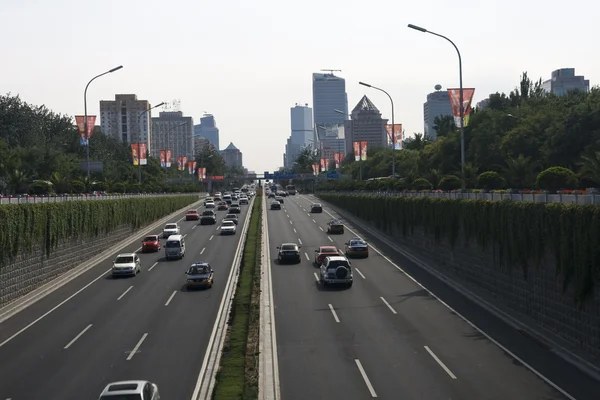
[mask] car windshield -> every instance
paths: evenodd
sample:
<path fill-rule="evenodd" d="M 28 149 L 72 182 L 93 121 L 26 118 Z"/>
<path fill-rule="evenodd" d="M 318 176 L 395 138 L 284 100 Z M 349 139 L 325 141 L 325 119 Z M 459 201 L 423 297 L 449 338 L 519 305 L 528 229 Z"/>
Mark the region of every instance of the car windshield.
<path fill-rule="evenodd" d="M 167 224 L 165 227 L 165 229 L 176 229 L 177 227 L 177 225 L 175 224 Z"/>
<path fill-rule="evenodd" d="M 231 221 L 223 221 L 222 223 L 222 227 L 227 227 L 234 226 L 234 223 Z"/>
<path fill-rule="evenodd" d="M 157 237 L 155 236 L 149 236 L 143 239 L 144 242 L 152 242 L 157 241 Z"/>
<path fill-rule="evenodd" d="M 167 241 L 166 246 L 168 248 L 179 248 L 180 246 L 180 241 L 176 240 L 170 240 L 172 241 Z"/>
<path fill-rule="evenodd" d="M 209 273 L 209 269 L 208 266 L 202 265 L 204 266 L 193 266 L 188 270 L 188 274 L 192 275 L 201 274 L 205 274 Z"/>
<path fill-rule="evenodd" d="M 363 240 L 359 239 L 355 240 L 350 241 L 350 245 L 352 246 L 359 245 L 364 245 L 368 244 Z"/>
<path fill-rule="evenodd" d="M 102 400 L 143 400 L 143 399 L 140 394 L 121 394 L 113 395 L 115 394 L 111 394 L 109 395 L 103 396 L 99 399 Z"/>
<path fill-rule="evenodd" d="M 333 260 L 329 262 L 328 267 L 329 268 L 336 268 L 340 266 L 342 266 L 348 268 L 349 268 L 349 265 L 347 261 L 343 260 Z"/>
<path fill-rule="evenodd" d="M 297 249 L 296 245 L 282 245 L 280 250 L 289 251 L 297 250 Z"/>
<path fill-rule="evenodd" d="M 116 258 L 115 263 L 118 264 L 133 263 L 134 257 L 132 256 L 121 256 Z"/>

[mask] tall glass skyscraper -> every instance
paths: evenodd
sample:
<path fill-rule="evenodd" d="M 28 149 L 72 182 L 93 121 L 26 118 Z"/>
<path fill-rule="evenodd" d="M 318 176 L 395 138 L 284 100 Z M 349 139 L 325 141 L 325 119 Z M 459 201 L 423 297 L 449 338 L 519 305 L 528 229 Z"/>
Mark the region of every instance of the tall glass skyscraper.
<path fill-rule="evenodd" d="M 345 80 L 332 74 L 317 73 L 313 73 L 312 81 L 314 120 L 315 125 L 334 124 L 343 124 L 348 117 L 333 110 L 341 110 L 348 115 L 348 103 L 345 85 Z"/>

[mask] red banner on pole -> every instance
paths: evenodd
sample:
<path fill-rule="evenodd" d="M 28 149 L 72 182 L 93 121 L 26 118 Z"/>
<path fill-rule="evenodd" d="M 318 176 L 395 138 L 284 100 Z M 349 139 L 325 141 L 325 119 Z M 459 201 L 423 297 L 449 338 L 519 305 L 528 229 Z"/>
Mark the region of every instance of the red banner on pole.
<path fill-rule="evenodd" d="M 389 142 L 393 143 L 395 150 L 402 150 L 403 133 L 402 124 L 394 124 L 393 129 L 391 124 L 385 124 L 385 128 L 388 135 Z"/>
<path fill-rule="evenodd" d="M 87 116 L 87 134 L 85 131 L 85 116 L 75 116 L 76 124 L 78 129 L 80 140 L 80 145 L 89 145 L 89 139 L 92 135 L 95 126 L 96 116 Z"/>
<path fill-rule="evenodd" d="M 453 88 L 448 90 L 448 92 L 453 112 L 456 127 L 459 128 L 460 126 L 460 88 Z M 464 119 L 463 126 L 467 127 L 471 110 L 471 104 L 473 97 L 475 89 L 473 88 L 463 88 L 463 107 Z"/>
<path fill-rule="evenodd" d="M 139 161 L 140 165 L 147 165 L 147 143 L 143 142 L 144 143 L 139 143 L 139 152 L 138 157 L 139 155 Z"/>
<path fill-rule="evenodd" d="M 340 162 L 339 153 L 335 152 L 334 155 L 334 159 L 335 167 L 336 169 L 340 167 Z"/>
<path fill-rule="evenodd" d="M 166 166 L 166 151 L 164 150 L 160 150 L 160 161 L 161 167 L 165 168 Z"/>
<path fill-rule="evenodd" d="M 354 141 L 353 144 L 354 153 L 355 161 L 360 161 L 361 155 L 360 146 L 360 142 L 358 141 Z"/>
<path fill-rule="evenodd" d="M 138 144 L 131 144 L 131 148 L 132 160 L 134 166 L 138 166 L 139 164 L 139 148 Z"/>
<path fill-rule="evenodd" d="M 362 161 L 366 161 L 367 159 L 367 146 L 368 142 L 366 141 L 362 141 L 360 142 L 361 148 L 361 157 L 360 157 Z"/>
<path fill-rule="evenodd" d="M 327 160 L 325 158 L 321 158 L 320 161 L 321 172 L 326 171 L 327 169 Z"/>
<path fill-rule="evenodd" d="M 166 167 L 169 168 L 171 167 L 172 163 L 172 150 L 166 150 Z"/>

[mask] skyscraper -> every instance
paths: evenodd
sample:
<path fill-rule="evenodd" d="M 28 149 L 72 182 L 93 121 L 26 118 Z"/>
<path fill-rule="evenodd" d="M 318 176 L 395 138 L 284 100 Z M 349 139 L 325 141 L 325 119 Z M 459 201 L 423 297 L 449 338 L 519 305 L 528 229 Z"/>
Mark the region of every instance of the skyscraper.
<path fill-rule="evenodd" d="M 315 146 L 320 149 L 322 158 L 333 160 L 335 151 L 342 154 L 345 150 L 344 122 L 347 118 L 348 110 L 348 102 L 345 87 L 345 80 L 330 73 L 326 74 L 320 73 L 313 73 L 312 85 L 313 95 L 314 122 L 315 126 L 314 133 Z M 342 113 L 336 112 L 336 110 L 342 111 Z"/>
<path fill-rule="evenodd" d="M 200 124 L 194 125 L 194 137 L 203 137 L 209 140 L 215 147 L 215 148 L 219 149 L 219 129 L 217 128 L 215 119 L 212 114 L 204 114 L 204 116 L 200 118 Z"/>
<path fill-rule="evenodd" d="M 123 142 L 129 143 L 146 142 L 149 150 L 151 147 L 151 128 L 150 123 L 151 111 L 144 113 L 144 111 L 149 109 L 151 104 L 146 100 L 138 100 L 137 95 L 133 94 L 116 94 L 114 100 L 104 100 L 100 101 L 100 118 L 101 132 Z"/>
<path fill-rule="evenodd" d="M 194 127 L 192 117 L 184 116 L 181 111 L 173 112 L 160 112 L 158 118 L 152 118 L 153 145 L 150 150 L 153 157 L 160 157 L 160 150 L 172 150 L 172 163 L 176 163 L 177 157 L 185 156 L 191 159 L 194 155 L 193 131 Z"/>
<path fill-rule="evenodd" d="M 563 95 L 570 91 L 577 90 L 584 92 L 589 92 L 589 80 L 586 80 L 584 76 L 575 76 L 575 68 L 564 68 L 562 69 L 554 70 L 551 75 L 551 79 L 544 81 L 542 87 L 546 92 L 558 95 Z"/>
<path fill-rule="evenodd" d="M 291 130 L 291 134 L 287 141 L 284 163 L 284 167 L 291 168 L 299 155 L 303 148 L 310 146 L 314 139 L 313 138 L 314 132 L 313 127 L 312 110 L 306 103 L 304 106 L 296 104 L 290 111 Z"/>
<path fill-rule="evenodd" d="M 437 116 L 452 116 L 453 112 L 448 93 L 446 90 L 438 90 L 434 92 L 427 94 L 427 101 L 423 104 L 424 120 L 424 136 L 433 139 L 437 138 L 437 133 L 434 128 L 435 124 L 434 121 Z M 439 88 L 440 86 L 435 87 Z"/>
<path fill-rule="evenodd" d="M 388 136 L 385 127 L 388 120 L 381 117 L 381 113 L 365 94 L 352 111 L 352 119 L 345 122 L 345 134 L 346 138 L 345 151 L 345 155 L 349 154 L 353 154 L 353 141 L 367 141 L 367 149 L 382 148 L 388 147 Z"/>

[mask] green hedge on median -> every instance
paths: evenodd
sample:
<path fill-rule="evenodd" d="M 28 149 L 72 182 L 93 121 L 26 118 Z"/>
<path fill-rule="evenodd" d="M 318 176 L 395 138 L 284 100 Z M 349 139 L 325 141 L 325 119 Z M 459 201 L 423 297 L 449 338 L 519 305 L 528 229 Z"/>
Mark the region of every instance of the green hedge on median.
<path fill-rule="evenodd" d="M 112 200 L 82 201 L 13 205 L 0 205 L 0 266 L 7 264 L 22 251 L 31 250 L 34 245 L 39 244 L 43 245 L 47 255 L 51 254 L 58 244 L 62 241 L 80 237 L 95 237 L 108 234 L 117 227 L 125 224 L 130 225 L 133 230 L 153 222 L 198 200 L 198 196 L 191 195 L 185 196 L 136 198 Z"/>
<path fill-rule="evenodd" d="M 416 227 L 420 227 L 438 242 L 445 238 L 454 247 L 460 237 L 468 243 L 474 240 L 481 250 L 493 252 L 496 263 L 501 267 L 520 267 L 526 279 L 529 268 L 538 266 L 546 254 L 554 255 L 557 268 L 564 290 L 573 284 L 576 300 L 581 303 L 591 295 L 600 278 L 600 207 L 591 205 L 577 205 L 557 203 L 537 203 L 523 202 L 397 197 L 388 197 L 365 195 L 319 194 L 321 198 L 373 224 L 387 233 L 392 233 L 393 226 L 405 236 L 412 235 Z"/>

